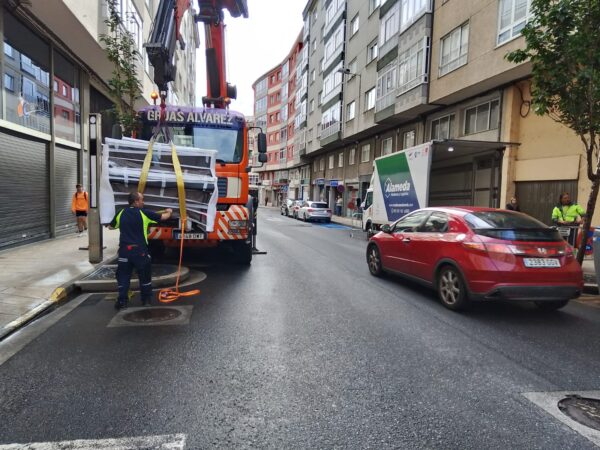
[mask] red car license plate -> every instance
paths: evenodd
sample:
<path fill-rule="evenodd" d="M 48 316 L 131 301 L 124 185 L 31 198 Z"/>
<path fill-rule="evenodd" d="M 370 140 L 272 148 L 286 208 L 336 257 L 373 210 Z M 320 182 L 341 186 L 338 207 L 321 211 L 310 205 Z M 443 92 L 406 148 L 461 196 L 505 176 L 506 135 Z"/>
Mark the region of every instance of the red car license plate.
<path fill-rule="evenodd" d="M 553 258 L 524 258 L 524 263 L 525 267 L 532 268 L 561 268 L 560 260 Z"/>

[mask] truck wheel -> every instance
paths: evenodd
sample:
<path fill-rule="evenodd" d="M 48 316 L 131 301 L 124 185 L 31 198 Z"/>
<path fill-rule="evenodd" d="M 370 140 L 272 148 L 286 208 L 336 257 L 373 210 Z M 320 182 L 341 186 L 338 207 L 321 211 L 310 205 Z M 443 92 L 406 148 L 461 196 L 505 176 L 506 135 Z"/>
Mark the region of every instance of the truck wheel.
<path fill-rule="evenodd" d="M 250 265 L 252 260 L 253 253 L 252 252 L 252 243 L 247 243 L 244 241 L 232 243 L 233 255 L 234 260 L 237 264 L 246 265 Z"/>
<path fill-rule="evenodd" d="M 367 234 L 367 238 L 371 238 L 374 234 L 372 230 L 372 225 L 370 222 L 366 224 L 365 230 Z"/>

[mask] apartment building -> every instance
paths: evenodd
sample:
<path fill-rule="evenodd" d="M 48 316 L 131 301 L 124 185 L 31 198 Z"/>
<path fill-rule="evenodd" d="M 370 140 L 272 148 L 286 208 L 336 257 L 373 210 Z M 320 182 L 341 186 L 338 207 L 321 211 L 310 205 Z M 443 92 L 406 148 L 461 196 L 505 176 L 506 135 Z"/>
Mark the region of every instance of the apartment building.
<path fill-rule="evenodd" d="M 549 118 L 534 115 L 531 105 L 531 63 L 513 64 L 504 59 L 507 53 L 525 45 L 520 32 L 530 17 L 530 0 L 309 0 L 303 12 L 304 26 L 302 34 L 303 48 L 297 65 L 298 87 L 296 94 L 296 143 L 301 160 L 310 165 L 308 198 L 327 201 L 332 208 L 337 197 L 342 196 L 345 216 L 363 199 L 369 184 L 375 158 L 429 141 L 436 141 L 430 168 L 429 205 L 469 205 L 503 207 L 511 196 L 516 195 L 525 211 L 547 223 L 559 193 L 567 191 L 580 200 L 587 198 L 590 187 L 586 176 L 582 145 L 573 132 Z"/>
<path fill-rule="evenodd" d="M 297 65 L 302 53 L 302 41 L 300 35 L 293 45 L 289 53 L 283 61 L 259 78 L 253 85 L 255 100 L 254 115 L 256 119 L 256 126 L 260 127 L 265 131 L 267 138 L 267 163 L 259 168 L 254 168 L 253 171 L 260 174 L 261 188 L 259 192 L 259 201 L 263 204 L 279 205 L 281 201 L 289 196 L 295 198 L 302 195 L 302 182 L 301 174 L 305 171 L 296 142 L 295 128 L 298 82 Z"/>
<path fill-rule="evenodd" d="M 90 190 L 88 128 L 89 113 L 103 113 L 103 135 L 110 135 L 112 122 L 109 112 L 112 106 L 107 85 L 113 69 L 100 42 L 100 36 L 108 31 L 104 22 L 108 15 L 107 1 L 51 0 L 29 2 L 6 0 L 0 9 L 0 32 L 3 44 L 0 60 L 2 91 L 0 111 L 0 228 L 0 248 L 57 236 L 75 230 L 70 208 L 71 197 L 78 182 Z M 152 80 L 152 72 L 143 45 L 148 38 L 158 2 L 154 0 L 122 0 L 116 3 L 125 28 L 132 33 L 138 50 L 142 56 L 136 63 L 143 90 L 136 107 L 151 103 L 150 93 L 155 90 Z M 195 56 L 195 36 L 188 17 L 183 31 L 188 42 L 187 51 L 178 53 L 179 80 L 174 85 L 174 100 L 185 103 L 194 102 Z"/>

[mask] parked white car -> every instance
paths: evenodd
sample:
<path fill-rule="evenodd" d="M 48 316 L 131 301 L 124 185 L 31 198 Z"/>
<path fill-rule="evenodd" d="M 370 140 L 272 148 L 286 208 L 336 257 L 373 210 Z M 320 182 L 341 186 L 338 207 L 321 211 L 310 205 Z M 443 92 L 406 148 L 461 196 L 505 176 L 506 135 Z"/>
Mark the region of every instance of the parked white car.
<path fill-rule="evenodd" d="M 318 220 L 323 221 L 328 223 L 331 222 L 332 211 L 325 202 L 309 201 L 304 201 L 297 213 L 299 219 L 306 221 L 314 221 Z"/>

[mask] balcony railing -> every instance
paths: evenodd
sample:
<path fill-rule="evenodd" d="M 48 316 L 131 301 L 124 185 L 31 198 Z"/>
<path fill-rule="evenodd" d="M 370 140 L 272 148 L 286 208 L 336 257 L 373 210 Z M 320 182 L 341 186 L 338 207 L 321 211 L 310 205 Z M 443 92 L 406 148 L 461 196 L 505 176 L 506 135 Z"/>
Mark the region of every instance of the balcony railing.
<path fill-rule="evenodd" d="M 396 89 L 394 89 L 390 91 L 385 95 L 381 97 L 376 100 L 376 107 L 375 112 L 379 112 L 392 105 L 395 103 L 396 93 Z"/>
<path fill-rule="evenodd" d="M 321 129 L 320 140 L 322 140 L 335 134 L 341 131 L 341 122 L 339 121 L 332 121 L 321 125 Z"/>

